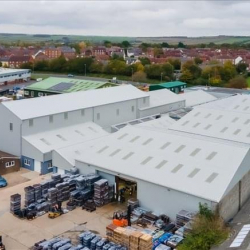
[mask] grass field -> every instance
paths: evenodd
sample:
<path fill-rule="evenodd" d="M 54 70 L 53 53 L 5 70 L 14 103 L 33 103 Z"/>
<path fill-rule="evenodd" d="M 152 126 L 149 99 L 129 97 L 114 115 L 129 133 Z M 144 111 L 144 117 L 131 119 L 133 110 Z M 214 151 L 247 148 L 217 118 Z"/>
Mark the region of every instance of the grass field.
<path fill-rule="evenodd" d="M 126 37 L 104 36 L 91 36 L 69 35 L 42 35 L 20 34 L 10 34 L 0 33 L 0 41 L 3 43 L 11 43 L 21 41 L 21 42 L 32 43 L 42 42 L 59 43 L 67 41 L 72 42 L 89 41 L 95 43 L 101 43 L 106 40 L 118 43 L 126 40 L 134 44 L 140 44 L 141 42 L 150 43 L 159 43 L 166 42 L 170 44 L 178 44 L 178 42 L 183 42 L 184 44 L 191 45 L 205 43 L 203 44 L 213 43 L 217 44 L 228 43 L 230 44 L 237 43 L 241 44 L 250 43 L 250 36 L 224 36 L 190 37 Z"/>
<path fill-rule="evenodd" d="M 250 77 L 247 78 L 248 88 L 250 88 Z"/>

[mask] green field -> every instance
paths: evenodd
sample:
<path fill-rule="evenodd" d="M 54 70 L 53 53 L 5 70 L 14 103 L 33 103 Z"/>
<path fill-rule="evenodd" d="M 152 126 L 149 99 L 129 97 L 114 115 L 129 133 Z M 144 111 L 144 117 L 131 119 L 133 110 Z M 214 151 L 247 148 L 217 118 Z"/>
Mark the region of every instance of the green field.
<path fill-rule="evenodd" d="M 248 87 L 250 88 L 250 77 L 247 78 Z"/>
<path fill-rule="evenodd" d="M 42 42 L 47 43 L 61 43 L 66 41 L 71 43 L 83 41 L 89 41 L 95 43 L 102 43 L 106 40 L 116 43 L 122 42 L 122 41 L 126 40 L 133 44 L 139 44 L 143 42 L 148 43 L 159 43 L 166 42 L 170 44 L 177 44 L 181 42 L 188 45 L 200 44 L 204 43 L 205 44 L 211 43 L 220 44 L 225 43 L 234 44 L 232 43 L 245 44 L 250 43 L 250 36 L 224 36 L 190 37 L 156 37 L 134 37 L 102 36 L 91 36 L 69 35 L 46 35 L 16 34 L 12 34 L 0 33 L 0 43 L 13 43 L 15 42 L 34 43 Z"/>

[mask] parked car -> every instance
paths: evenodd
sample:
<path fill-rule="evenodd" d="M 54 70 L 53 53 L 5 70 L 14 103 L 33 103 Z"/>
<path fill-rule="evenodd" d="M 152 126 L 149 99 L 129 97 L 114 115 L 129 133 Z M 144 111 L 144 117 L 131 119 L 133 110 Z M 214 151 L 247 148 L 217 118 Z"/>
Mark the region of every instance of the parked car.
<path fill-rule="evenodd" d="M 6 179 L 1 176 L 0 177 L 0 188 L 5 187 L 7 186 L 7 182 Z"/>
<path fill-rule="evenodd" d="M 70 74 L 68 74 L 68 77 L 74 77 L 74 75 Z"/>

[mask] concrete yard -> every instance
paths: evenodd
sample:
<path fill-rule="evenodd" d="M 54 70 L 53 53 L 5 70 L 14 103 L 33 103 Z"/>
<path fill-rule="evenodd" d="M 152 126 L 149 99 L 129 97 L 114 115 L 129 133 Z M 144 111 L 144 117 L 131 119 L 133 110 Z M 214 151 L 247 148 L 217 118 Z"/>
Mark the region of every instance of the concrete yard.
<path fill-rule="evenodd" d="M 114 210 L 120 209 L 125 206 L 116 203 L 112 203 L 98 209 L 94 212 L 90 213 L 78 208 L 55 219 L 49 219 L 46 214 L 31 221 L 18 219 L 9 212 L 10 196 L 13 194 L 18 193 L 22 195 L 22 204 L 24 200 L 24 187 L 38 183 L 45 179 L 50 177 L 50 175 L 40 176 L 32 178 L 33 179 L 20 184 L 0 190 L 0 235 L 3 235 L 3 241 L 6 246 L 6 249 L 11 250 L 21 250 L 30 248 L 37 242 L 44 239 L 48 239 L 60 235 L 71 238 L 73 242 L 77 240 L 77 235 L 84 230 L 88 229 L 105 237 L 106 226 L 111 223 Z M 64 203 L 62 207 L 66 207 Z"/>

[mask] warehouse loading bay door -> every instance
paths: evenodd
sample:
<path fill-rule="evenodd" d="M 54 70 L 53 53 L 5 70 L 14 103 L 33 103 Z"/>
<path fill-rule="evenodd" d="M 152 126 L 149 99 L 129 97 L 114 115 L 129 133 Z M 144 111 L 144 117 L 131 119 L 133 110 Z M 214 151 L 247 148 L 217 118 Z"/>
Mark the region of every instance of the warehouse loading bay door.
<path fill-rule="evenodd" d="M 116 199 L 117 201 L 121 201 L 121 198 L 125 199 L 124 202 L 131 198 L 137 198 L 137 183 L 133 181 L 123 178 L 116 176 L 115 180 L 116 184 L 116 191 L 115 189 L 117 196 L 116 194 Z"/>

